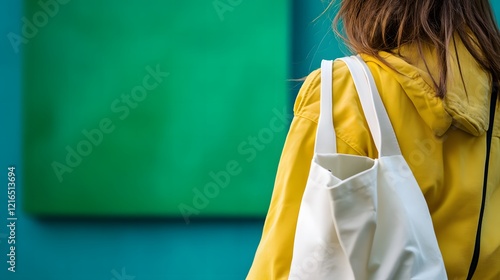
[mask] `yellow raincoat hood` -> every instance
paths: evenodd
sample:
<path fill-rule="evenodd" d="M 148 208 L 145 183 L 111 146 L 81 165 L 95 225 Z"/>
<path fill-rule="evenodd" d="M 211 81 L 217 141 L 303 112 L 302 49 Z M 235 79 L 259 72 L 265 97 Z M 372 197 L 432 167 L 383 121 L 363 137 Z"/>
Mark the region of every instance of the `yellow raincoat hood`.
<path fill-rule="evenodd" d="M 448 79 L 446 96 L 443 101 L 437 96 L 434 87 L 434 81 L 440 81 L 436 59 L 432 49 L 424 49 L 424 55 L 427 65 L 419 58 L 416 47 L 403 47 L 400 52 L 404 59 L 385 53 L 381 54 L 385 60 L 396 68 L 401 75 L 394 75 L 419 112 L 420 116 L 434 132 L 436 136 L 441 136 L 453 125 L 475 136 L 480 136 L 486 132 L 489 122 L 489 99 L 491 88 L 490 75 L 484 72 L 469 53 L 463 44 L 457 44 L 457 52 L 451 47 L 450 62 L 451 67 Z M 388 66 L 367 56 L 363 56 L 366 61 L 373 61 L 388 71 L 392 71 Z M 456 52 L 460 54 L 457 60 Z M 426 70 L 430 69 L 431 74 Z"/>

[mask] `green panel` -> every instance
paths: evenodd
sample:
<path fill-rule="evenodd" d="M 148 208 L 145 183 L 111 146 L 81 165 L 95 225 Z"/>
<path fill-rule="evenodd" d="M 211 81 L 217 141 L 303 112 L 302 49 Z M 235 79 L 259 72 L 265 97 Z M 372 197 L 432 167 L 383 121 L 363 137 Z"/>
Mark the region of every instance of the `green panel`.
<path fill-rule="evenodd" d="M 277 164 L 290 118 L 287 107 L 288 5 L 286 0 L 270 1 L 169 1 L 151 0 L 145 1 L 51 0 L 46 8 L 36 1 L 25 1 L 27 17 L 23 28 L 24 44 L 24 154 L 25 210 L 35 215 L 181 216 L 181 207 L 191 217 L 214 216 L 263 216 L 267 210 Z"/>

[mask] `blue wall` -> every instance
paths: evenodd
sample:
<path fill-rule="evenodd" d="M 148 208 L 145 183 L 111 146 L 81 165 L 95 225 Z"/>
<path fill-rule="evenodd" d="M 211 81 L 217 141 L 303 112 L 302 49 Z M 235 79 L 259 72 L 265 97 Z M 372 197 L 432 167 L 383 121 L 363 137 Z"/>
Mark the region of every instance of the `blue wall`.
<path fill-rule="evenodd" d="M 19 32 L 22 15 L 20 1 L 4 1 L 0 3 L 0 25 L 2 37 L 0 41 L 0 129 L 0 174 L 1 178 L 0 215 L 0 279 L 74 280 L 103 279 L 127 280 L 186 279 L 244 279 L 260 237 L 263 220 L 200 220 L 187 225 L 183 221 L 167 220 L 40 220 L 23 215 L 21 211 L 17 211 L 16 238 L 16 273 L 7 272 L 7 250 L 6 205 L 7 167 L 15 164 L 19 180 L 22 170 L 20 155 L 20 73 L 21 57 L 14 52 L 6 36 L 10 32 Z M 293 15 L 291 73 L 291 78 L 300 78 L 319 66 L 321 58 L 331 59 L 342 55 L 332 34 L 327 32 L 329 27 L 328 17 L 311 22 L 322 10 L 325 4 L 320 1 L 308 2 L 296 0 Z M 290 90 L 292 96 L 298 91 L 299 83 L 291 83 Z M 21 209 L 19 192 L 23 182 L 18 180 L 17 208 Z M 496 4 L 497 16 L 500 5 Z"/>

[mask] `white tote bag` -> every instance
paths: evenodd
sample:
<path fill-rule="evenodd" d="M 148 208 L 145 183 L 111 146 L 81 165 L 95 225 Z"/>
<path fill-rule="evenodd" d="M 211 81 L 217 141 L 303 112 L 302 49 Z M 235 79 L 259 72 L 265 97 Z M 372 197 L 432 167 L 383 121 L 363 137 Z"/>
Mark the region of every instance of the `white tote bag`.
<path fill-rule="evenodd" d="M 359 56 L 341 58 L 347 65 L 352 75 L 373 138 L 379 153 L 379 158 L 373 159 L 366 157 L 336 153 L 336 139 L 332 117 L 332 61 L 322 61 L 320 114 L 314 153 L 308 180 L 300 207 L 295 236 L 291 269 L 289 278 L 294 280 L 305 279 L 321 280 L 326 279 L 344 280 L 355 279 L 406 280 L 404 279 L 442 280 L 447 278 L 442 256 L 438 246 L 427 204 L 415 179 L 401 153 L 395 135 L 371 74 L 365 62 Z"/>

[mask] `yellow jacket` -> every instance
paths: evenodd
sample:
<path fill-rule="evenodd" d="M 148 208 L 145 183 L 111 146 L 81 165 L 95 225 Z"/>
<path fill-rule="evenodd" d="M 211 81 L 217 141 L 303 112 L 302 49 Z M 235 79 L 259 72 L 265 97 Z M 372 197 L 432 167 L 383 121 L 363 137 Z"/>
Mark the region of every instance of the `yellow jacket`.
<path fill-rule="evenodd" d="M 424 50 L 432 76 L 427 73 L 425 65 L 418 59 L 416 50 L 411 47 L 400 49 L 405 59 L 386 53 L 380 53 L 397 71 L 392 69 L 375 58 L 362 54 L 372 72 L 396 134 L 401 150 L 424 194 L 431 213 L 439 245 L 442 252 L 449 279 L 466 279 L 473 255 L 483 192 L 483 182 L 486 153 L 486 132 L 489 122 L 489 105 L 491 93 L 491 78 L 477 64 L 462 44 L 458 42 L 457 49 L 464 81 L 461 80 L 455 52 L 451 54 L 451 70 L 446 99 L 436 98 L 431 76 L 437 77 L 433 49 Z M 247 279 L 263 280 L 272 279 L 288 279 L 297 217 L 311 162 L 319 113 L 320 73 L 319 68 L 307 77 L 297 97 L 294 107 L 294 117 L 285 143 L 276 178 L 275 185 L 261 240 Z M 333 106 L 338 152 L 375 158 L 377 154 L 352 80 L 346 65 L 338 60 L 333 68 Z M 492 143 L 488 182 L 482 228 L 479 263 L 473 279 L 500 279 L 500 115 L 497 108 Z"/>

